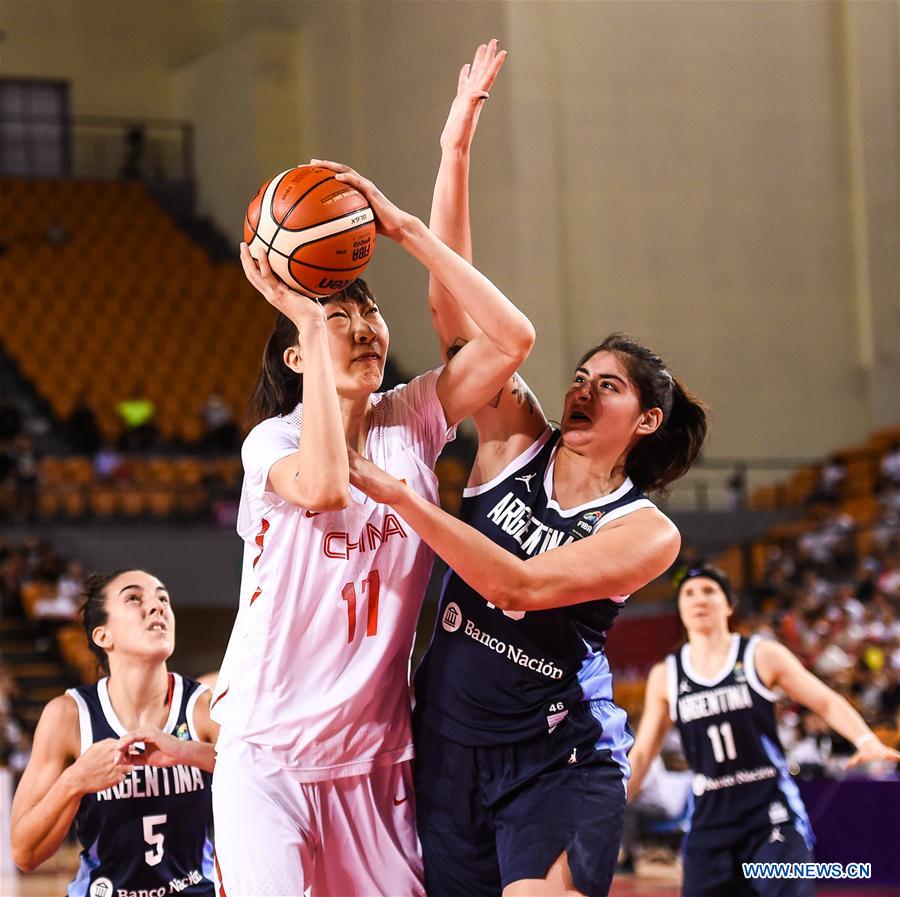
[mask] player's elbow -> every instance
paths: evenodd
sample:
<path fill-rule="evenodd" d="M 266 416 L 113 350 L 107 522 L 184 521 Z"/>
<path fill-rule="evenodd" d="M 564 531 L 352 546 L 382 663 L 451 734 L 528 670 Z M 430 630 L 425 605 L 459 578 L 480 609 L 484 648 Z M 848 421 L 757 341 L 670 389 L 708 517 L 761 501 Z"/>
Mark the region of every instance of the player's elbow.
<path fill-rule="evenodd" d="M 349 495 L 346 489 L 342 490 L 333 488 L 319 490 L 304 496 L 297 504 L 308 510 L 318 512 L 324 512 L 341 510 L 347 507 L 349 500 Z"/>
<path fill-rule="evenodd" d="M 533 581 L 525 569 L 509 575 L 504 574 L 498 575 L 490 590 L 485 596 L 490 602 L 503 611 L 522 612 L 535 609 L 535 594 Z"/>
<path fill-rule="evenodd" d="M 17 868 L 23 872 L 29 873 L 34 871 L 40 864 L 34 852 L 29 845 L 23 844 L 20 839 L 16 837 L 16 831 L 13 829 L 11 840 L 11 852 L 13 861 Z"/>
<path fill-rule="evenodd" d="M 524 362 L 533 348 L 536 338 L 535 328 L 531 322 L 524 314 L 521 318 L 516 327 L 512 329 L 509 335 L 508 351 L 519 363 Z"/>

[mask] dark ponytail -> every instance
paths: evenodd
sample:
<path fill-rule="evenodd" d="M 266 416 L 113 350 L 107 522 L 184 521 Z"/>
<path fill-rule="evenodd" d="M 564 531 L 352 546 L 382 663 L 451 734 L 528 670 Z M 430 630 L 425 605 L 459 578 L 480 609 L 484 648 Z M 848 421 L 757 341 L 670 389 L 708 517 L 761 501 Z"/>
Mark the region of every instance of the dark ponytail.
<path fill-rule="evenodd" d="M 582 357 L 577 367 L 581 367 L 590 357 L 601 351 L 613 351 L 621 357 L 638 391 L 642 411 L 660 407 L 663 413 L 663 422 L 654 433 L 641 438 L 632 448 L 626 461 L 626 473 L 639 488 L 646 491 L 661 490 L 685 474 L 690 468 L 699 453 L 707 433 L 707 417 L 703 404 L 683 387 L 668 371 L 663 360 L 649 349 L 624 334 L 612 334 Z"/>
<path fill-rule="evenodd" d="M 290 413 L 302 399 L 302 375 L 291 370 L 285 363 L 283 357 L 287 349 L 298 344 L 298 332 L 296 326 L 287 316 L 279 312 L 272 332 L 265 345 L 260 372 L 249 403 L 248 412 L 251 421 L 254 425 L 267 418 Z"/>
<path fill-rule="evenodd" d="M 296 325 L 284 314 L 278 312 L 273 330 L 265 344 L 259 376 L 248 404 L 248 418 L 253 425 L 267 418 L 289 414 L 303 398 L 303 376 L 288 368 L 284 361 L 284 351 L 299 344 L 299 337 Z M 360 277 L 344 288 L 321 302 L 325 303 L 338 300 L 352 300 L 367 306 L 376 303 L 374 295 L 366 282 Z"/>
<path fill-rule="evenodd" d="M 132 568 L 123 568 L 108 574 L 93 574 L 87 577 L 82 588 L 82 593 L 85 600 L 81 610 L 83 628 L 86 635 L 88 647 L 97 659 L 99 666 L 104 673 L 109 674 L 108 658 L 105 651 L 94 642 L 92 634 L 95 628 L 106 624 L 108 620 L 105 591 L 109 583 Z"/>

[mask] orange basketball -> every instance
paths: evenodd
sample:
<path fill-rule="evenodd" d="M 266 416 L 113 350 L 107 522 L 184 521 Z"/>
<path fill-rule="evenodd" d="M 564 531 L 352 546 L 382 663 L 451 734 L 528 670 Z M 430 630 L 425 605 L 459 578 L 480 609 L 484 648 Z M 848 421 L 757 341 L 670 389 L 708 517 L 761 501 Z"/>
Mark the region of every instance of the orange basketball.
<path fill-rule="evenodd" d="M 300 166 L 280 173 L 261 186 L 249 204 L 244 223 L 244 240 L 251 247 L 264 246 L 272 271 L 293 289 L 312 298 L 322 298 L 341 290 L 363 273 L 370 260 L 375 240 L 374 216 L 364 196 L 356 189 L 335 179 L 333 170 L 314 166 Z"/>

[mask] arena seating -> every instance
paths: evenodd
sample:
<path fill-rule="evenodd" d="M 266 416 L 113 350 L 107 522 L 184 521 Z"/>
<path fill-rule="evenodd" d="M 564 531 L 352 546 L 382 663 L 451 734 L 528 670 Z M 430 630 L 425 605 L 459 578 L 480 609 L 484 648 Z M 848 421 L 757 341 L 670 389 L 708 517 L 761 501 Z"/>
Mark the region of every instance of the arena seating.
<path fill-rule="evenodd" d="M 203 432 L 199 411 L 212 391 L 221 394 L 233 409 L 243 409 L 255 378 L 260 352 L 271 326 L 273 311 L 246 281 L 237 262 L 214 263 L 155 202 L 143 184 L 131 182 L 1 178 L 0 183 L 0 217 L 4 222 L 5 253 L 0 254 L 0 289 L 4 321 L 0 343 L 62 420 L 84 394 L 106 438 L 115 439 L 121 427 L 114 406 L 140 389 L 156 406 L 155 422 L 164 439 L 195 442 Z"/>

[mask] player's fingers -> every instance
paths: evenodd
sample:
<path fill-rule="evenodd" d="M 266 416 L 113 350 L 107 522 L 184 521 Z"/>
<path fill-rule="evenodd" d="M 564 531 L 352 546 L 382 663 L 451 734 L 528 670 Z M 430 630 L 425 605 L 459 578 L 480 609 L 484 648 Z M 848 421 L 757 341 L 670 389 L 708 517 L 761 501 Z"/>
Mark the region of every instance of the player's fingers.
<path fill-rule="evenodd" d="M 493 84 L 508 55 L 506 49 L 498 53 L 492 60 L 485 72 L 480 84 L 481 89 L 489 90 Z"/>
<path fill-rule="evenodd" d="M 477 47 L 472 64 L 472 70 L 478 70 L 483 63 L 483 61 L 487 52 L 487 45 L 483 43 Z"/>
<path fill-rule="evenodd" d="M 384 198 L 374 183 L 353 170 L 348 170 L 336 174 L 335 179 L 341 182 L 349 184 L 364 194 L 371 204 L 374 202 L 383 201 Z"/>
<path fill-rule="evenodd" d="M 259 287 L 259 270 L 258 265 L 249 248 L 246 243 L 241 243 L 240 255 L 241 265 L 248 280 L 255 286 Z"/>
<path fill-rule="evenodd" d="M 310 159 L 309 164 L 314 165 L 332 170 L 336 172 L 343 172 L 352 171 L 352 169 L 347 165 L 330 160 Z"/>
<path fill-rule="evenodd" d="M 260 276 L 264 285 L 274 285 L 275 278 L 270 265 L 267 252 L 263 246 L 259 245 L 254 248 L 252 254 L 258 265 L 258 276 Z"/>
<path fill-rule="evenodd" d="M 457 91 L 459 95 L 466 87 L 470 71 L 470 64 L 466 63 L 461 68 L 458 79 L 458 84 Z"/>

